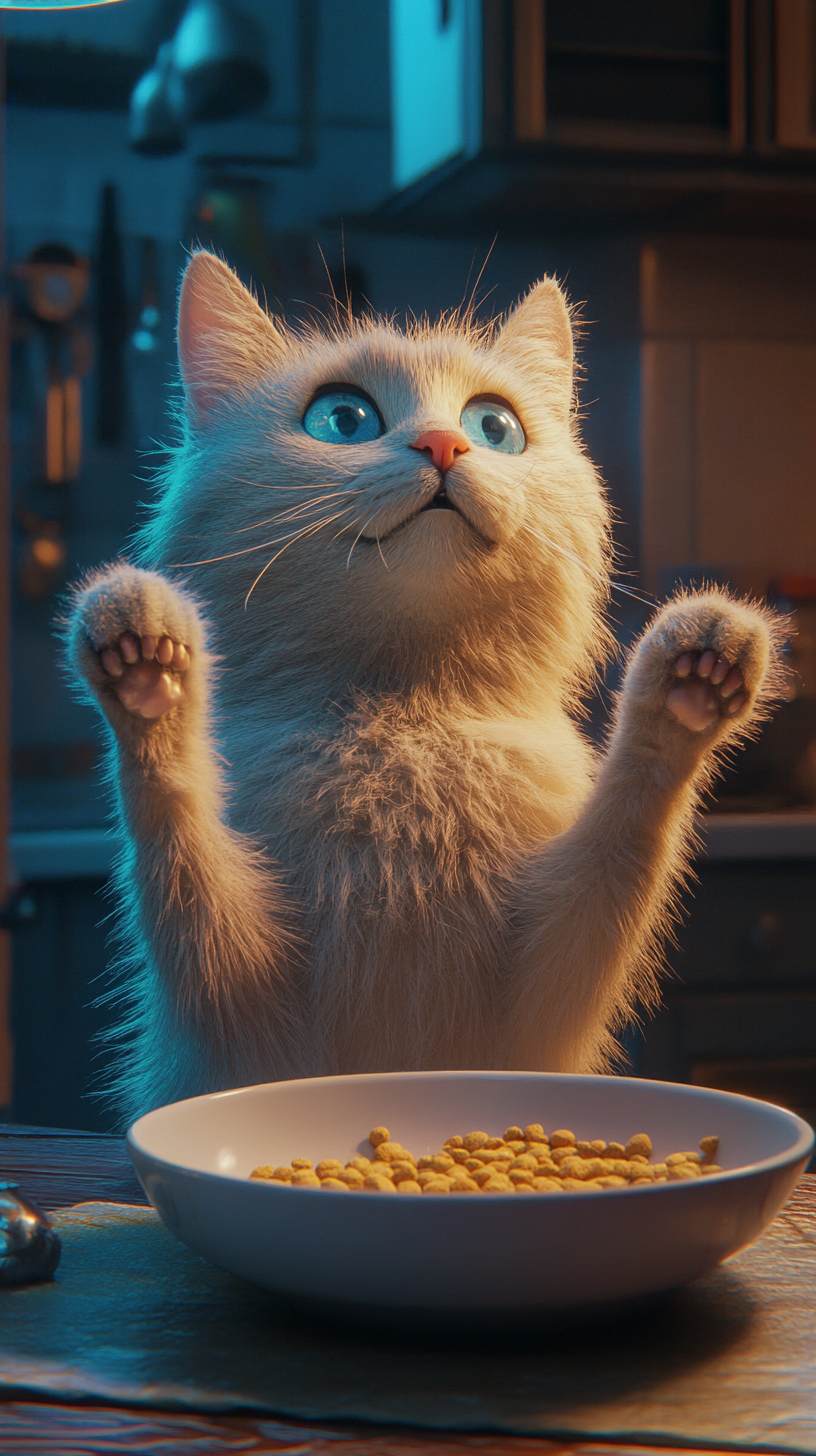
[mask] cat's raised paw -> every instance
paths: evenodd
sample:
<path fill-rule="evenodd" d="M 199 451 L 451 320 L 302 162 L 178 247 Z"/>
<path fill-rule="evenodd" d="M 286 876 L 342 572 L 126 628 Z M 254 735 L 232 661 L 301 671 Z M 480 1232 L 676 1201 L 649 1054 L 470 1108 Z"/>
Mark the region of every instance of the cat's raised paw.
<path fill-rule="evenodd" d="M 182 678 L 190 663 L 190 656 L 185 644 L 174 642 L 170 637 L 126 632 L 113 644 L 103 649 L 99 655 L 102 667 L 107 675 L 122 706 L 134 716 L 151 721 L 160 718 L 180 701 L 184 694 Z"/>
<path fill-rule="evenodd" d="M 709 648 L 701 653 L 683 652 L 674 663 L 675 682 L 666 695 L 666 707 L 685 727 L 695 732 L 702 732 L 713 727 L 719 719 L 736 715 L 746 702 L 743 677 L 740 670 Z"/>

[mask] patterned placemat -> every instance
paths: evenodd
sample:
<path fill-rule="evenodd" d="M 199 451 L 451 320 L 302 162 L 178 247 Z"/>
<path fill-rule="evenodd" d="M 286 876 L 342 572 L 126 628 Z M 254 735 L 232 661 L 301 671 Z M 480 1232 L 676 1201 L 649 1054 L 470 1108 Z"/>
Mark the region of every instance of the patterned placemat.
<path fill-rule="evenodd" d="M 55 1216 L 65 1245 L 58 1278 L 51 1284 L 0 1292 L 0 1392 L 8 1398 L 30 1391 L 57 1400 L 106 1400 L 167 1410 L 267 1412 L 310 1420 L 364 1420 L 441 1430 L 514 1432 L 541 1436 L 812 1453 L 816 1446 L 816 1243 L 812 1217 L 794 1199 L 761 1241 L 648 1316 L 612 1327 L 465 1349 L 429 1343 L 340 1332 L 308 1324 L 282 1311 L 261 1291 L 207 1264 L 173 1239 L 150 1209 L 88 1203 Z"/>

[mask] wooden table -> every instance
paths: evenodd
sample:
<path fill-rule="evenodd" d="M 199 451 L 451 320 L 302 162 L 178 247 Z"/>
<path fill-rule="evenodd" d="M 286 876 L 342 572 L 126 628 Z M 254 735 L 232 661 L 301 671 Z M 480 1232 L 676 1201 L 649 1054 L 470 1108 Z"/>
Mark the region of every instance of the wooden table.
<path fill-rule="evenodd" d="M 346 1423 L 306 1423 L 284 1418 L 167 1413 L 116 1405 L 63 1404 L 29 1399 L 0 1402 L 0 1453 L 11 1456 L 96 1456 L 118 1452 L 179 1456 L 188 1453 L 290 1453 L 295 1456 L 429 1456 L 599 1456 L 646 1456 L 657 1447 L 563 1441 L 490 1434 L 451 1434 Z M 146 1204 L 121 1138 L 43 1129 L 0 1126 L 0 1179 L 14 1181 L 46 1211 L 87 1201 Z M 816 1260 L 816 1175 L 802 1180 L 795 1195 L 797 1220 L 809 1224 L 807 1236 Z"/>

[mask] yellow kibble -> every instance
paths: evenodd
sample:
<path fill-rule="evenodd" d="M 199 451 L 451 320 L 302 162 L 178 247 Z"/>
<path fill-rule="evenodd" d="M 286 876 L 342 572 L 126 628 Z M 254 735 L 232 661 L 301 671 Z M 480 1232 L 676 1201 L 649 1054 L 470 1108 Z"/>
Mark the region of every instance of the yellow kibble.
<path fill-rule="evenodd" d="M 426 1181 L 422 1186 L 422 1190 L 424 1194 L 446 1194 L 450 1192 L 450 1184 L 449 1180 L 442 1176 L 437 1175 Z"/>
<path fill-rule="evenodd" d="M 484 1193 L 511 1193 L 515 1191 L 514 1184 L 507 1178 L 502 1175 L 493 1174 L 485 1182 L 481 1184 L 481 1191 Z"/>
<path fill-rule="evenodd" d="M 348 1161 L 345 1165 L 346 1169 L 354 1169 L 365 1175 L 371 1170 L 372 1165 L 371 1160 L 364 1156 L 359 1155 Z"/>
<path fill-rule="evenodd" d="M 393 1180 L 381 1174 L 376 1173 L 372 1173 L 365 1177 L 363 1188 L 367 1190 L 381 1192 L 396 1192 L 396 1186 Z"/>
<path fill-rule="evenodd" d="M 376 1146 L 374 1163 L 382 1162 L 413 1161 L 398 1142 L 384 1140 Z"/>
<path fill-rule="evenodd" d="M 547 1141 L 547 1137 L 541 1124 L 529 1124 L 524 1128 L 523 1133 L 524 1138 L 527 1142 L 534 1143 L 543 1143 Z"/>
<path fill-rule="evenodd" d="M 344 1183 L 351 1189 L 358 1189 L 363 1187 L 364 1181 L 364 1176 L 357 1168 L 346 1168 L 343 1169 L 336 1175 L 338 1179 Z"/>
<path fill-rule="evenodd" d="M 520 1168 L 512 1168 L 507 1175 L 512 1183 L 517 1186 L 521 1184 L 532 1184 L 534 1174 L 531 1170 Z"/>
<path fill-rule="evenodd" d="M 630 1159 L 635 1155 L 644 1155 L 647 1159 L 651 1156 L 653 1149 L 651 1141 L 647 1134 L 639 1133 L 630 1138 L 626 1146 L 626 1154 Z"/>
<path fill-rule="evenodd" d="M 576 1157 L 575 1148 L 573 1144 L 563 1144 L 554 1147 L 550 1156 L 553 1163 L 560 1166 L 566 1159 L 571 1159 Z"/>
<path fill-rule="evenodd" d="M 517 1169 L 526 1169 L 532 1172 L 538 1167 L 538 1161 L 534 1155 L 528 1153 L 517 1156 L 510 1164 L 510 1170 Z"/>
<path fill-rule="evenodd" d="M 551 1149 L 559 1149 L 569 1147 L 574 1147 L 576 1140 L 574 1135 L 571 1131 L 564 1129 L 554 1131 L 550 1136 L 549 1141 Z"/>
<path fill-rule="evenodd" d="M 392 1163 L 388 1165 L 388 1169 L 395 1182 L 403 1181 L 406 1179 L 416 1179 L 417 1173 L 417 1168 L 413 1163 L 406 1161 Z M 371 1171 L 379 1171 L 376 1168 Z"/>
<path fill-rule="evenodd" d="M 651 1163 L 652 1142 L 646 1133 L 635 1134 L 626 1144 L 600 1139 L 577 1139 L 569 1129 L 556 1129 L 548 1139 L 541 1124 L 528 1124 L 524 1129 L 512 1124 L 501 1138 L 480 1130 L 450 1136 L 439 1151 L 430 1151 L 418 1159 L 381 1126 L 371 1130 L 372 1159 L 360 1154 L 343 1165 L 338 1158 L 324 1158 L 314 1168 L 310 1159 L 294 1158 L 288 1166 L 259 1165 L 249 1176 L 258 1181 L 275 1181 L 297 1187 L 324 1187 L 330 1191 L 432 1193 L 597 1192 L 647 1186 L 670 1181 L 684 1181 L 724 1171 L 712 1161 L 720 1140 L 713 1135 L 700 1139 L 700 1151 L 671 1152 L 664 1162 Z"/>
<path fill-rule="evenodd" d="M 483 1186 L 494 1174 L 494 1170 L 489 1167 L 481 1166 L 471 1172 L 471 1176 L 478 1186 Z"/>
<path fill-rule="evenodd" d="M 456 1165 L 466 1166 L 470 1160 L 471 1156 L 467 1149 L 460 1147 L 449 1147 L 446 1143 L 445 1149 L 453 1160 Z"/>
<path fill-rule="evenodd" d="M 416 1180 L 420 1185 L 424 1187 L 426 1183 L 440 1176 L 440 1175 L 430 1168 L 423 1168 L 416 1174 Z"/>

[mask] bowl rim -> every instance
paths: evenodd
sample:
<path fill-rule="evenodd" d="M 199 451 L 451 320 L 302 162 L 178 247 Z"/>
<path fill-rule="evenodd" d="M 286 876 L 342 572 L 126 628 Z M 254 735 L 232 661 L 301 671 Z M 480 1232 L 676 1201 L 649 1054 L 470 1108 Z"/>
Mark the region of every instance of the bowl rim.
<path fill-rule="evenodd" d="M 711 1179 L 670 1182 L 635 1188 L 597 1190 L 593 1202 L 600 1196 L 662 1195 L 706 1186 L 712 1181 L 716 1186 L 780 1169 L 808 1159 L 816 1143 L 816 1131 L 797 1114 L 774 1103 L 725 1090 L 653 1079 L 595 1074 L 500 1070 L 459 1069 L 451 1071 L 411 1071 L 341 1074 L 251 1084 L 183 1099 L 152 1109 L 135 1120 L 127 1130 L 126 1143 L 132 1158 L 135 1153 L 151 1160 L 156 1166 L 194 1179 L 273 1190 L 273 1196 L 293 1193 L 286 1184 L 201 1169 L 158 1156 L 141 1142 L 142 1125 L 158 1114 L 192 1104 L 237 1098 L 248 1093 L 281 1086 L 382 1081 L 386 1079 L 417 1080 L 475 1078 L 486 1080 L 539 1079 L 555 1082 L 589 1082 L 634 1084 L 641 1088 L 676 1089 L 687 1095 L 714 1096 L 718 1099 L 763 1106 L 780 1114 L 798 1132 L 797 1140 L 791 1148 L 764 1159 L 712 1175 Z M 341 1197 L 341 1191 L 302 1187 L 297 1190 L 299 1194 Z M 506 1193 L 480 1195 L 475 1204 L 507 1200 Z M 560 1206 L 564 1197 L 585 1201 L 585 1194 L 563 1189 L 557 1201 Z M 533 1190 L 538 1199 L 552 1201 L 552 1193 Z M 448 1200 L 431 1199 L 429 1204 L 446 1206 Z M 455 1197 L 451 1202 L 457 1207 L 461 1200 Z"/>

